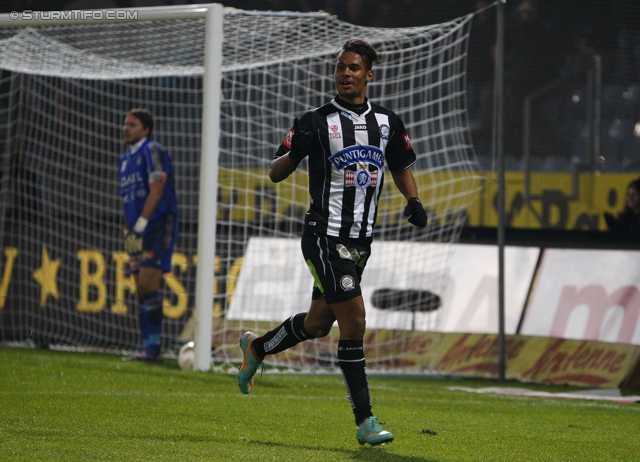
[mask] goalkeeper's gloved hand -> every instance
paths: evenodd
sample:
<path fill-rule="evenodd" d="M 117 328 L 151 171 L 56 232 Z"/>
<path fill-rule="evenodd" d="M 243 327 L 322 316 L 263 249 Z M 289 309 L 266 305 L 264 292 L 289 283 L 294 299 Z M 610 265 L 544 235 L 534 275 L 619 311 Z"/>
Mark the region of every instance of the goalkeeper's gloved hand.
<path fill-rule="evenodd" d="M 299 161 L 303 159 L 306 155 L 306 151 L 312 140 L 312 132 L 302 130 L 299 125 L 299 118 L 294 118 L 293 133 L 291 141 L 291 149 L 289 153 L 289 157 L 295 161 Z"/>
<path fill-rule="evenodd" d="M 139 217 L 133 229 L 128 232 L 125 236 L 124 245 L 124 249 L 127 253 L 132 254 L 137 254 L 142 252 L 143 246 L 143 233 L 149 221 L 143 217 Z"/>
<path fill-rule="evenodd" d="M 427 215 L 420 201 L 417 197 L 413 197 L 408 200 L 408 203 L 404 211 L 404 216 L 407 217 L 409 222 L 414 225 L 420 227 L 425 227 L 427 224 Z"/>
<path fill-rule="evenodd" d="M 129 254 L 134 254 L 141 253 L 143 244 L 142 233 L 137 232 L 131 229 L 125 237 L 124 244 L 124 250 Z"/>

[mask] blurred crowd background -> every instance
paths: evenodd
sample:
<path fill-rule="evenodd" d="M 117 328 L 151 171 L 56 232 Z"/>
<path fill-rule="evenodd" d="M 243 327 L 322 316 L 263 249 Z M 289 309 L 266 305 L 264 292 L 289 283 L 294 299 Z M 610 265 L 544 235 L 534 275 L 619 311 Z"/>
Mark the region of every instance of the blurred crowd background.
<path fill-rule="evenodd" d="M 508 170 L 529 169 L 547 171 L 566 171 L 578 168 L 607 171 L 640 171 L 640 2 L 636 0 L 508 0 L 505 6 L 505 151 Z M 468 104 L 473 141 L 481 163 L 486 169 L 492 166 L 492 141 L 494 54 L 496 23 L 494 2 L 483 0 L 229 0 L 221 2 L 226 6 L 255 10 L 326 11 L 354 24 L 375 27 L 408 27 L 442 22 L 475 12 L 468 55 Z M 1 11 L 90 9 L 97 8 L 129 8 L 196 3 L 176 0 L 9 0 L 1 3 Z M 525 114 L 525 100 L 530 110 Z"/>

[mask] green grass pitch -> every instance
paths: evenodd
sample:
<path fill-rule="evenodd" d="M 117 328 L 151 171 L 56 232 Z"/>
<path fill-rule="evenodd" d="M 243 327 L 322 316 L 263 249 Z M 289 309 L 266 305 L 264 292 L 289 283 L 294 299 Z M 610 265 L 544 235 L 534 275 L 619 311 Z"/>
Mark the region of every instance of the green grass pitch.
<path fill-rule="evenodd" d="M 64 460 L 69 461 L 111 460 L 177 461 L 194 460 L 223 461 L 530 461 L 638 461 L 640 450 L 640 404 L 475 394 L 447 389 L 452 386 L 480 387 L 497 385 L 491 381 L 414 378 L 369 377 L 375 415 L 397 436 L 393 443 L 379 447 L 360 446 L 355 439 L 355 425 L 340 375 L 266 374 L 257 378 L 252 394 L 245 396 L 238 391 L 234 374 L 182 372 L 174 359 L 158 364 L 123 362 L 117 355 L 8 348 L 0 348 L 0 461 Z M 536 386 L 543 391 L 570 391 L 566 388 Z M 507 386 L 524 386 L 518 382 Z"/>

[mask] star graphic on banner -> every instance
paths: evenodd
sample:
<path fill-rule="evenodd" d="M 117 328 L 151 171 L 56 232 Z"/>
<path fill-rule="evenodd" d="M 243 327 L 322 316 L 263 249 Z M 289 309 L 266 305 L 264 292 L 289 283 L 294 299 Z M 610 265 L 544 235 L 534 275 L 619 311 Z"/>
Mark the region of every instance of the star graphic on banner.
<path fill-rule="evenodd" d="M 42 251 L 42 260 L 41 267 L 33 272 L 33 278 L 41 285 L 41 307 L 45 306 L 49 294 L 57 300 L 59 299 L 59 294 L 57 282 L 56 280 L 61 261 L 61 259 L 51 260 L 47 248 L 43 246 Z"/>

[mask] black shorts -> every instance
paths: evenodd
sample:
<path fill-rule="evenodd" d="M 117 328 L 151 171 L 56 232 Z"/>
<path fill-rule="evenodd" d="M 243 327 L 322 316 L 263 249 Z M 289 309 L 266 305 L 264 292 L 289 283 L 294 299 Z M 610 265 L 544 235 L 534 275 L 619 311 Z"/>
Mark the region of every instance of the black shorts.
<path fill-rule="evenodd" d="M 303 255 L 314 279 L 313 299 L 317 299 L 323 294 L 328 304 L 343 302 L 361 295 L 361 277 L 371 252 L 371 238 L 362 238 L 356 239 L 335 237 L 306 232 L 302 236 L 301 246 Z"/>

